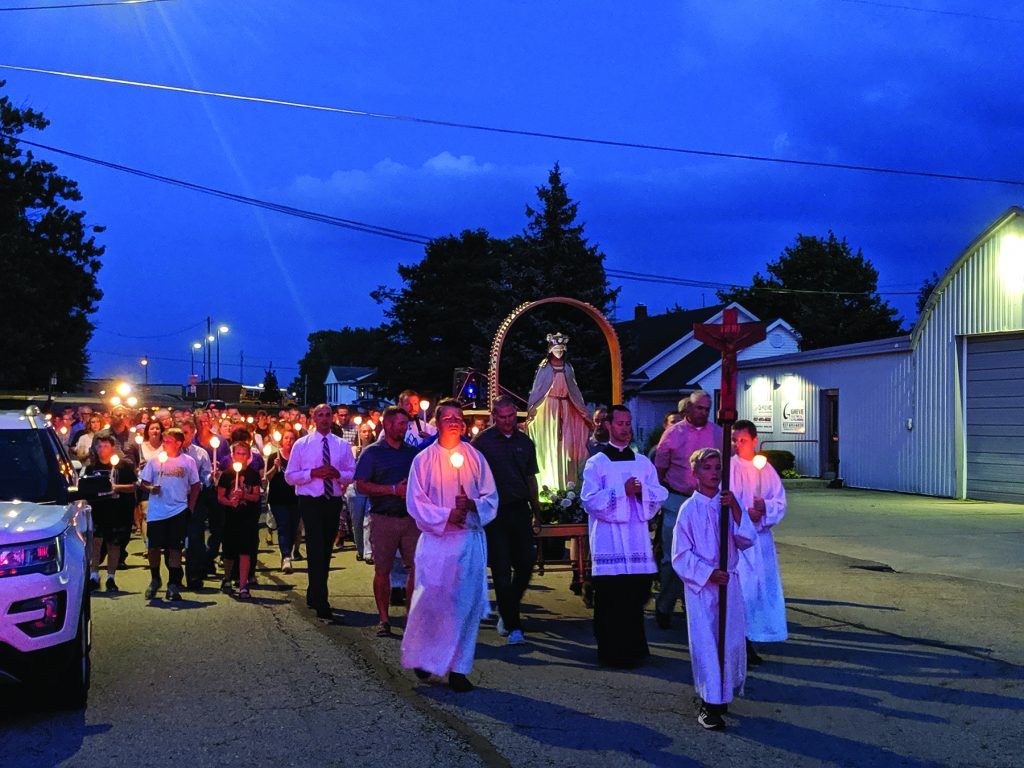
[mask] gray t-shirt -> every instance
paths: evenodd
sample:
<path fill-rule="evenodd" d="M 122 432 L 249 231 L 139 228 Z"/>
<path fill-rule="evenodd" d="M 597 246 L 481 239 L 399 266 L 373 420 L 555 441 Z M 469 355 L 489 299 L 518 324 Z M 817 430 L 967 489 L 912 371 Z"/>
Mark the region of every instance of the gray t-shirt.
<path fill-rule="evenodd" d="M 160 495 L 150 494 L 146 517 L 149 522 L 167 519 L 181 513 L 188 507 L 189 493 L 191 486 L 199 482 L 198 470 L 195 460 L 189 455 L 183 453 L 176 457 L 167 459 L 162 465 L 157 459 L 147 462 L 140 474 L 140 479 L 161 487 Z"/>

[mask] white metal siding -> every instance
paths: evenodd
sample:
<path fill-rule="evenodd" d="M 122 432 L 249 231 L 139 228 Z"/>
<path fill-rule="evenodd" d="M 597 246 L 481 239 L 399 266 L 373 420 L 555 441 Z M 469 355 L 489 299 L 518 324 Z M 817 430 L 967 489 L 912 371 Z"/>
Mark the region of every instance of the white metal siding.
<path fill-rule="evenodd" d="M 916 393 L 913 455 L 914 491 L 930 495 L 962 497 L 964 492 L 963 477 L 964 438 L 963 431 L 963 393 L 961 389 L 962 360 L 958 354 L 958 339 L 974 335 L 1024 330 L 1024 316 L 1021 291 L 1005 285 L 999 274 L 998 261 L 1002 236 L 1020 229 L 1019 216 L 1012 216 L 995 228 L 965 256 L 942 290 L 932 310 L 914 336 L 915 385 Z"/>
<path fill-rule="evenodd" d="M 755 379 L 767 376 L 775 415 L 774 432 L 761 434 L 761 445 L 767 448 L 788 450 L 795 454 L 797 472 L 811 476 L 820 476 L 821 436 L 820 392 L 824 389 L 838 389 L 839 425 L 839 475 L 851 486 L 911 492 L 913 482 L 911 440 L 912 430 L 907 429 L 907 421 L 911 416 L 912 359 L 908 352 L 783 364 L 779 366 L 764 365 L 753 368 L 746 367 L 740 372 L 738 394 L 740 418 L 750 418 L 760 385 Z M 804 435 L 781 433 L 781 414 L 784 401 L 803 398 L 805 404 L 806 426 Z M 794 374 L 788 381 L 784 374 Z"/>
<path fill-rule="evenodd" d="M 969 339 L 967 346 L 966 371 L 966 492 L 967 498 L 1018 503 L 1024 502 L 1024 442 L 1019 438 L 1024 430 L 1024 337 L 1016 334 Z"/>

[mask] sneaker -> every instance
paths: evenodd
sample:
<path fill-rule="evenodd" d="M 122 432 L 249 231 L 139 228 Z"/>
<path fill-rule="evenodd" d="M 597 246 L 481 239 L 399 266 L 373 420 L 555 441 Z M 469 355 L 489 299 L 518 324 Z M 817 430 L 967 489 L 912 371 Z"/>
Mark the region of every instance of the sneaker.
<path fill-rule="evenodd" d="M 230 595 L 233 594 L 232 584 L 229 578 L 224 578 L 221 582 L 220 589 L 222 593 Z"/>
<path fill-rule="evenodd" d="M 726 726 L 724 721 L 720 715 L 713 711 L 705 704 L 701 706 L 697 719 L 698 723 L 703 728 L 707 730 L 724 730 Z"/>
<path fill-rule="evenodd" d="M 100 580 L 98 575 L 90 576 L 89 583 L 89 591 L 98 591 L 100 588 Z"/>
<path fill-rule="evenodd" d="M 166 599 L 170 601 L 180 601 L 182 598 L 178 584 L 171 583 L 167 585 Z"/>
<path fill-rule="evenodd" d="M 105 587 L 105 591 L 109 593 L 118 592 L 119 590 L 116 583 L 114 578 L 112 576 L 108 576 L 106 580 Z"/>
<path fill-rule="evenodd" d="M 509 645 L 516 645 L 525 644 L 526 642 L 525 636 L 521 630 L 517 629 L 512 631 L 508 634 L 507 643 Z"/>
<path fill-rule="evenodd" d="M 293 567 L 291 558 L 286 557 L 282 559 L 281 569 L 283 573 L 287 574 L 291 574 L 293 571 Z"/>
<path fill-rule="evenodd" d="M 162 585 L 161 579 L 153 579 L 150 583 L 145 592 L 144 596 L 146 600 L 151 600 L 156 598 L 158 592 Z"/>
<path fill-rule="evenodd" d="M 414 673 L 418 679 L 423 681 L 427 680 L 431 677 L 431 673 L 429 671 L 419 668 L 414 668 Z"/>
<path fill-rule="evenodd" d="M 387 622 L 381 622 L 378 626 L 376 633 L 376 637 L 382 637 L 380 638 L 388 637 L 392 637 L 391 625 Z"/>
<path fill-rule="evenodd" d="M 248 586 L 244 586 L 239 589 L 237 594 L 237 598 L 241 600 L 246 600 L 250 599 L 251 595 Z"/>
<path fill-rule="evenodd" d="M 504 624 L 503 619 L 499 616 L 496 629 L 499 636 L 505 637 L 509 635 L 509 633 Z"/>

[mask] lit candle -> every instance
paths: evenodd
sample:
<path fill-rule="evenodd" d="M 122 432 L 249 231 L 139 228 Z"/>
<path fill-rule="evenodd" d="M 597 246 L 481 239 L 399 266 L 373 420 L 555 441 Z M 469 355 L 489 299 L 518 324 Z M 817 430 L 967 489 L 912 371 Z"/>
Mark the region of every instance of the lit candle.
<path fill-rule="evenodd" d="M 761 478 L 761 472 L 768 463 L 766 455 L 760 454 L 756 454 L 753 459 L 752 462 L 754 466 L 758 471 L 756 485 L 755 497 L 756 496 L 760 497 L 762 493 Z"/>
<path fill-rule="evenodd" d="M 460 495 L 465 495 L 461 483 L 460 470 L 464 463 L 464 456 L 458 452 L 450 454 L 450 462 L 456 471 L 458 490 Z"/>
<path fill-rule="evenodd" d="M 137 446 L 139 462 L 140 469 L 145 463 L 142 447 L 144 440 L 143 435 L 136 433 L 134 440 Z"/>
<path fill-rule="evenodd" d="M 279 443 L 283 434 L 279 431 L 274 430 L 273 435 L 273 440 L 275 443 Z"/>
<path fill-rule="evenodd" d="M 242 470 L 242 463 L 237 461 L 233 462 L 232 467 L 236 473 L 234 486 L 234 490 L 237 491 L 239 490 L 239 486 L 240 474 Z"/>
<path fill-rule="evenodd" d="M 299 422 L 297 422 L 293 425 L 296 432 L 300 432 L 302 429 L 302 424 Z"/>
<path fill-rule="evenodd" d="M 353 417 L 353 424 L 358 427 L 362 422 L 363 420 L 361 415 L 357 415 Z"/>
<path fill-rule="evenodd" d="M 118 476 L 117 467 L 120 462 L 120 458 L 117 454 L 113 454 L 110 459 L 111 471 L 110 478 L 112 489 L 116 497 L 116 491 L 114 491 L 113 486 L 117 484 L 118 481 L 117 474 Z"/>
<path fill-rule="evenodd" d="M 267 472 L 269 465 L 269 458 L 273 452 L 272 446 L 269 443 L 263 446 L 262 452 L 265 458 L 263 470 L 263 479 L 265 482 Z"/>
<path fill-rule="evenodd" d="M 480 431 L 478 426 L 474 425 L 471 430 L 471 435 L 476 436 L 479 432 Z"/>
<path fill-rule="evenodd" d="M 419 401 L 420 411 L 425 414 L 426 414 L 431 404 L 429 400 L 422 399 Z M 414 417 L 417 414 L 413 414 Z"/>
<path fill-rule="evenodd" d="M 158 459 L 160 464 L 160 468 L 158 478 L 158 485 L 162 483 L 162 475 L 165 462 L 168 460 L 168 456 L 165 451 L 161 450 L 158 455 Z"/>

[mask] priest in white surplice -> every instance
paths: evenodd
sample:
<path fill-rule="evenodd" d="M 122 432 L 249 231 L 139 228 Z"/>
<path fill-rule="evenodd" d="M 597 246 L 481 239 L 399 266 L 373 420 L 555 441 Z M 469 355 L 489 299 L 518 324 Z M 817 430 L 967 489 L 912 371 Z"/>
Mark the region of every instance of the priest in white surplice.
<path fill-rule="evenodd" d="M 741 420 L 735 423 L 732 434 L 734 456 L 730 468 L 731 481 L 730 486 L 740 503 L 748 512 L 757 534 L 754 546 L 740 552 L 738 567 L 745 608 L 748 664 L 760 664 L 762 660 L 750 642 L 780 642 L 787 639 L 786 608 L 772 528 L 783 519 L 786 509 L 786 495 L 781 480 L 772 465 L 766 462 L 758 469 L 756 457 L 758 442 L 756 426 L 751 421 Z"/>
<path fill-rule="evenodd" d="M 726 726 L 721 716 L 734 696 L 742 694 L 746 671 L 744 607 L 738 570 L 739 550 L 752 546 L 756 535 L 752 522 L 731 492 L 719 493 L 722 471 L 720 450 L 703 447 L 692 454 L 691 463 L 698 490 L 681 506 L 675 526 L 672 547 L 672 565 L 684 583 L 689 645 L 695 689 L 701 701 L 697 721 L 706 729 L 721 729 Z M 724 681 L 720 670 L 717 646 L 718 624 L 719 585 L 727 585 Z M 724 500 L 732 511 L 729 519 L 727 570 L 719 570 L 720 511 Z"/>
<path fill-rule="evenodd" d="M 402 666 L 413 669 L 420 679 L 447 675 L 450 687 L 459 693 L 473 688 L 466 676 L 472 669 L 479 624 L 489 611 L 486 538 L 483 527 L 497 516 L 498 496 L 490 468 L 481 453 L 461 439 L 466 428 L 461 407 L 456 400 L 442 400 L 435 411 L 439 439 L 418 454 L 413 461 L 407 485 L 406 507 L 422 532 L 415 553 L 416 582 L 401 648 Z"/>
<path fill-rule="evenodd" d="M 631 450 L 631 413 L 623 405 L 614 405 L 609 410 L 609 442 L 599 448 L 584 466 L 581 501 L 589 517 L 589 533 L 594 591 L 594 631 L 600 664 L 613 667 L 630 668 L 639 665 L 649 654 L 644 627 L 644 607 L 650 598 L 652 577 L 656 571 L 648 523 L 656 514 L 669 493 L 659 482 L 655 467 L 648 458 Z"/>

